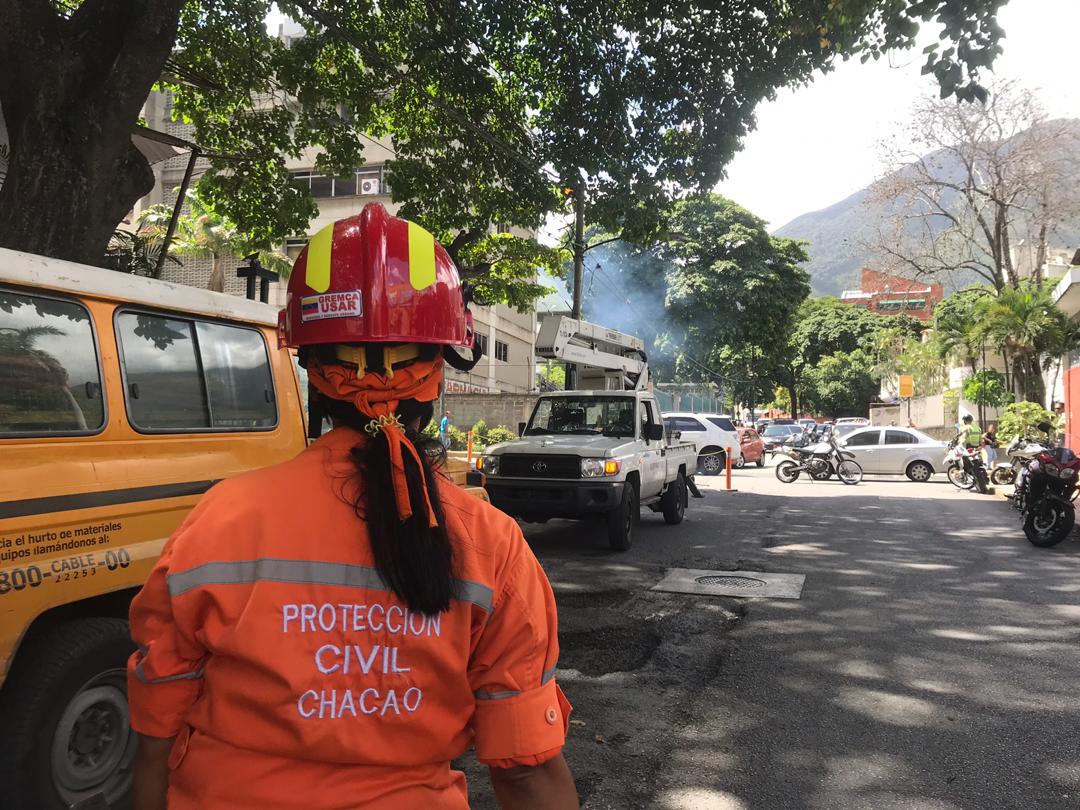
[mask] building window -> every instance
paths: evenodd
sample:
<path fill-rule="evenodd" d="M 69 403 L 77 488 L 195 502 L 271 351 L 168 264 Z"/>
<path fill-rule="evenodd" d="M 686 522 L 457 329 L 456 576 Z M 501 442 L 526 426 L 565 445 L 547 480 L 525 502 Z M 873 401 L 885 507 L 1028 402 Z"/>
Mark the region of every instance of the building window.
<path fill-rule="evenodd" d="M 476 343 L 480 348 L 483 355 L 488 356 L 488 339 L 487 335 L 479 334 L 475 334 L 474 339 Z"/>
<path fill-rule="evenodd" d="M 90 315 L 82 305 L 62 300 L 0 291 L 0 436 L 14 436 L 31 434 L 94 433 L 104 426 L 105 413 L 97 348 Z"/>
<path fill-rule="evenodd" d="M 333 177 L 310 170 L 295 171 L 290 173 L 293 183 L 299 187 L 309 191 L 314 198 L 322 198 L 356 196 L 375 196 L 387 193 L 383 166 L 366 166 L 339 177 Z"/>
<path fill-rule="evenodd" d="M 116 319 L 116 330 L 121 348 L 126 402 L 130 421 L 139 431 L 168 432 L 263 430 L 272 428 L 278 423 L 273 384 L 266 347 L 261 333 L 257 330 L 171 317 L 123 311 Z"/>
<path fill-rule="evenodd" d="M 332 192 L 333 197 L 354 196 L 357 194 L 357 179 L 355 174 L 349 174 L 345 176 L 334 178 L 334 184 Z"/>
<path fill-rule="evenodd" d="M 496 340 L 495 343 L 495 359 L 505 362 L 509 361 L 508 353 L 508 344 L 502 341 Z"/>
<path fill-rule="evenodd" d="M 294 262 L 307 244 L 309 240 L 305 238 L 299 238 L 295 239 L 290 239 L 286 240 L 285 248 L 285 252 L 289 259 Z"/>
<path fill-rule="evenodd" d="M 509 234 L 512 227 L 508 224 L 502 223 L 496 224 L 496 234 Z"/>
<path fill-rule="evenodd" d="M 386 193 L 383 167 L 379 166 L 375 167 L 366 167 L 356 170 L 356 194 L 363 196 L 374 196 Z"/>

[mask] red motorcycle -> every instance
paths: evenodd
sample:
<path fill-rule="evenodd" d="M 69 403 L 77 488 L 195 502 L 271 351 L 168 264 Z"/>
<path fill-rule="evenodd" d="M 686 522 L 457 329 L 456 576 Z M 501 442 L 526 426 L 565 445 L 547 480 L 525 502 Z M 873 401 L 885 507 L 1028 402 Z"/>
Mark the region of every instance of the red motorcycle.
<path fill-rule="evenodd" d="M 1067 447 L 1051 445 L 1037 454 L 1019 473 L 1012 505 L 1020 511 L 1026 536 L 1031 543 L 1040 547 L 1050 547 L 1064 540 L 1070 533 L 1075 523 L 1075 511 L 1073 501 L 1076 497 L 1078 477 L 1080 473 L 1080 459 Z M 1053 427 L 1047 423 L 1039 424 L 1039 429 L 1049 435 Z"/>

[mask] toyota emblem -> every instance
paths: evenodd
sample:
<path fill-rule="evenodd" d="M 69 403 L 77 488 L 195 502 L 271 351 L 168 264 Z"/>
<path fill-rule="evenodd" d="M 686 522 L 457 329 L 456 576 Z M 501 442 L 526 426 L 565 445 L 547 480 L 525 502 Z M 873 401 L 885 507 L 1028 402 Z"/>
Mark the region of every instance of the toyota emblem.
<path fill-rule="evenodd" d="M 546 471 L 548 466 L 545 462 L 541 461 L 537 461 L 532 464 L 532 470 L 538 473 L 542 473 Z"/>

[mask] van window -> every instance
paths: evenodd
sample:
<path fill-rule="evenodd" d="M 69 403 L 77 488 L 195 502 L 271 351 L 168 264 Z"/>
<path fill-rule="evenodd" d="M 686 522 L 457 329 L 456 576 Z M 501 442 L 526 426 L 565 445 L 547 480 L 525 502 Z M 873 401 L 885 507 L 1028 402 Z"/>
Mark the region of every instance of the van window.
<path fill-rule="evenodd" d="M 74 302 L 0 290 L 0 435 L 12 436 L 32 434 L 93 433 L 103 429 L 105 412 L 99 362 L 92 322 L 88 310 Z"/>
<path fill-rule="evenodd" d="M 253 430 L 272 428 L 277 420 L 269 362 L 262 335 L 255 330 L 143 313 L 121 312 L 116 319 L 118 337 L 122 350 L 125 384 L 125 396 L 132 426 L 144 431 Z"/>
<path fill-rule="evenodd" d="M 232 327 L 214 323 L 197 322 L 199 352 L 206 378 L 213 428 L 247 429 L 272 427 L 276 421 L 276 413 L 273 397 L 273 384 L 265 344 L 261 333 L 253 330 Z"/>

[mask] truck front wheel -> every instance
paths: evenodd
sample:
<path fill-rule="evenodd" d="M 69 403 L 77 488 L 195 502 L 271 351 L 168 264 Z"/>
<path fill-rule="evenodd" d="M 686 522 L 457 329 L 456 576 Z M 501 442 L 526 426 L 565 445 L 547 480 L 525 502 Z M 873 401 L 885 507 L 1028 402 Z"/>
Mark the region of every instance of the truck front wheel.
<path fill-rule="evenodd" d="M 613 551 L 628 551 L 632 545 L 634 528 L 639 518 L 639 499 L 636 482 L 629 479 L 624 486 L 621 502 L 617 508 L 607 513 L 607 523 L 609 546 Z"/>
<path fill-rule="evenodd" d="M 136 739 L 129 726 L 126 696 L 126 660 L 134 648 L 126 621 L 109 617 L 72 621 L 27 641 L 0 696 L 0 727 L 12 750 L 0 762 L 0 778 L 7 807 L 53 810 L 104 801 L 109 806 L 122 806 L 129 796 Z"/>

